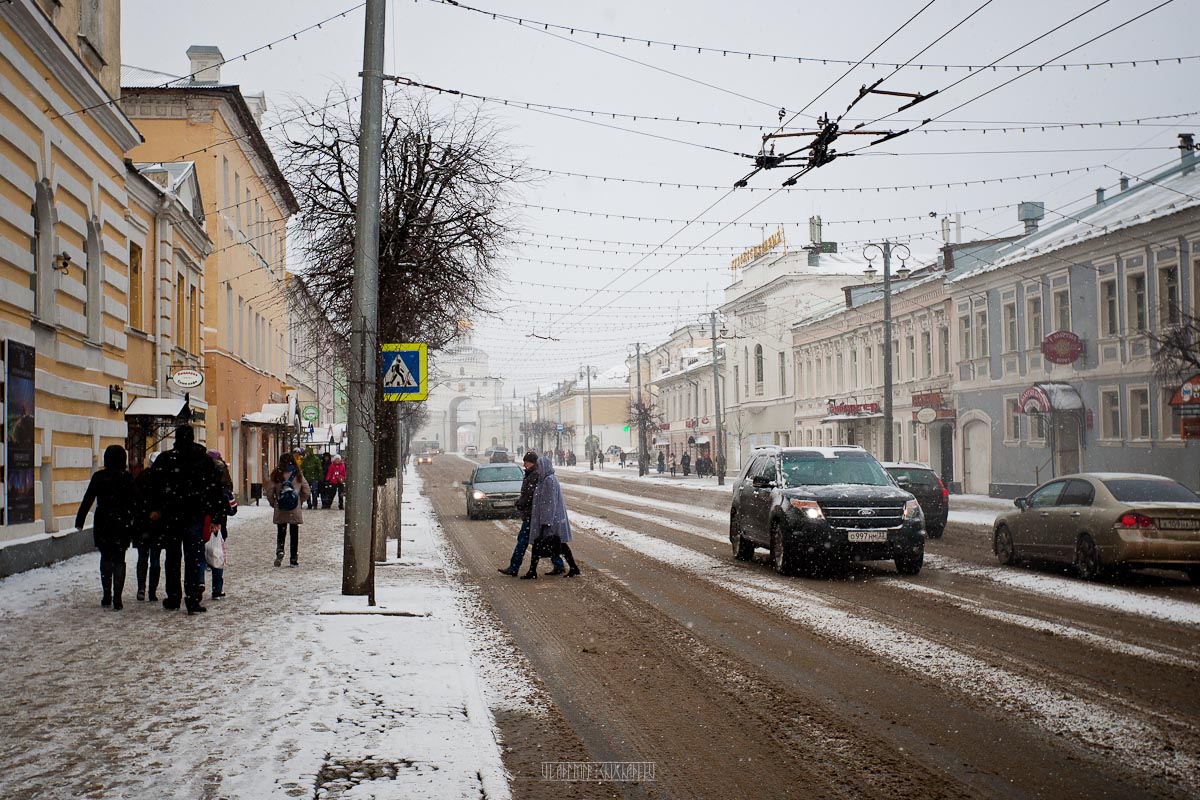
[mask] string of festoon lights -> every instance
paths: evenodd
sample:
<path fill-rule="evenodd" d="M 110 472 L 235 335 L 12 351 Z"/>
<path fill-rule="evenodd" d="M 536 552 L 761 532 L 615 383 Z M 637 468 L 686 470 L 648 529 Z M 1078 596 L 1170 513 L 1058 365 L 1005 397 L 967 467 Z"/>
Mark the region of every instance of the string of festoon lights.
<path fill-rule="evenodd" d="M 563 33 L 570 36 L 591 38 L 658 49 L 667 52 L 702 54 L 786 63 L 830 65 L 858 65 L 860 59 L 796 55 L 750 51 L 731 47 L 702 46 L 647 38 L 638 36 L 593 30 L 581 26 L 562 24 L 504 14 L 474 7 L 454 0 L 426 0 L 435 4 L 451 7 L 523 27 Z M 926 70 L 1006 71 L 1085 70 L 1104 68 L 1175 65 L 1200 60 L 1200 55 L 1164 56 L 1135 59 L 1042 64 L 988 65 L 978 64 L 920 63 L 905 63 L 881 61 L 862 62 L 862 66 L 873 68 L 911 68 L 919 71 Z"/>

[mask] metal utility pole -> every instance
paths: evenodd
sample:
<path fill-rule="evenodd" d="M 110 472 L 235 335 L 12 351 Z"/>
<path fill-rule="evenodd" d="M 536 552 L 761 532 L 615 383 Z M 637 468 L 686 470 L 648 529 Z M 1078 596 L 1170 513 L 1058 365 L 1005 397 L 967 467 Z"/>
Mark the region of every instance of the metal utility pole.
<path fill-rule="evenodd" d="M 638 435 L 638 462 L 639 476 L 644 476 L 648 471 L 648 458 L 645 425 L 646 409 L 643 401 L 640 352 L 641 344 L 637 342 L 636 346 L 637 398 L 635 405 L 635 411 L 637 415 Z"/>
<path fill-rule="evenodd" d="M 529 450 L 529 438 L 528 425 L 527 402 L 527 397 L 522 397 L 522 432 L 523 448 L 527 453 Z"/>
<path fill-rule="evenodd" d="M 591 385 L 592 369 L 590 365 L 586 366 L 588 420 L 588 436 L 586 448 L 589 452 L 589 470 L 595 470 L 596 450 L 593 433 L 592 400 Z"/>
<path fill-rule="evenodd" d="M 564 392 L 564 386 L 565 382 L 560 381 L 558 387 L 557 410 L 556 435 L 556 458 L 562 450 L 563 423 L 562 420 L 562 400 Z"/>
<path fill-rule="evenodd" d="M 726 464 L 725 446 L 722 419 L 722 409 L 720 389 L 720 379 L 718 353 L 717 345 L 718 339 L 716 324 L 717 313 L 713 310 L 709 315 L 712 358 L 715 429 L 717 460 L 716 466 L 718 485 L 724 486 L 725 482 Z"/>
<path fill-rule="evenodd" d="M 891 305 L 891 258 L 894 246 L 897 252 L 903 250 L 901 271 L 897 272 L 901 278 L 906 278 L 909 272 L 902 264 L 911 254 L 907 246 L 902 244 L 895 245 L 887 240 L 881 243 L 871 243 L 864 247 L 864 255 L 868 254 L 873 248 L 883 255 L 883 309 L 884 313 L 883 328 L 884 347 L 883 430 L 883 461 L 888 462 L 894 461 L 894 447 L 895 443 L 893 413 L 893 353 Z M 869 278 L 873 278 L 875 270 L 871 265 L 866 272 Z M 871 255 L 867 255 L 869 263 L 873 258 Z"/>
<path fill-rule="evenodd" d="M 350 399 L 347 430 L 350 446 L 347 480 L 348 507 L 345 524 L 342 593 L 348 595 L 364 595 L 372 592 L 373 563 L 372 554 L 374 478 L 374 448 L 378 375 L 376 371 L 378 282 L 378 247 L 380 212 L 380 175 L 382 139 L 383 72 L 385 51 L 386 0 L 366 0 L 358 184 L 356 208 L 353 292 L 352 298 L 351 384 L 357 396 Z"/>

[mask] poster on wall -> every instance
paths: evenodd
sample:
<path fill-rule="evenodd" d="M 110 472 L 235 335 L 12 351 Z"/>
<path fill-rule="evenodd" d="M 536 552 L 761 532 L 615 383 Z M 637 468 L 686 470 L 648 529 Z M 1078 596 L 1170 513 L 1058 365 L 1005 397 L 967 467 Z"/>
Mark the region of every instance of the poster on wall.
<path fill-rule="evenodd" d="M 6 525 L 34 522 L 35 493 L 34 488 L 35 393 L 34 384 L 35 352 L 32 347 L 8 340 L 5 360 L 6 376 L 5 394 L 6 500 Z"/>

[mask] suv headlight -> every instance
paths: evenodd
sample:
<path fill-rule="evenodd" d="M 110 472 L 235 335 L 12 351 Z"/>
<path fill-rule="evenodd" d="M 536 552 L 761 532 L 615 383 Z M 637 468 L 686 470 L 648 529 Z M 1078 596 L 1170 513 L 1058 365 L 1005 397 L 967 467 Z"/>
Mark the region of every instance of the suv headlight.
<path fill-rule="evenodd" d="M 801 511 L 808 519 L 824 519 L 823 513 L 817 501 L 792 499 L 790 502 L 791 506 Z"/>
<path fill-rule="evenodd" d="M 923 519 L 923 514 L 919 502 L 915 499 L 906 502 L 904 507 L 903 518 L 906 520 Z"/>
<path fill-rule="evenodd" d="M 487 495 L 481 491 L 475 490 L 473 493 L 473 498 L 477 500 L 486 499 Z"/>

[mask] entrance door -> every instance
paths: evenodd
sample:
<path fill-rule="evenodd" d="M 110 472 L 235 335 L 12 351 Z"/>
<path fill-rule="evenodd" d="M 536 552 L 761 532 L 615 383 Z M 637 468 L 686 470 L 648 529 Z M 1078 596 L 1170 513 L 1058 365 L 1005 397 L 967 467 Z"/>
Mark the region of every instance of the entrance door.
<path fill-rule="evenodd" d="M 963 433 L 964 468 L 963 473 L 964 492 L 971 494 L 989 494 L 991 471 L 991 427 L 983 421 L 973 421 L 966 424 Z"/>
<path fill-rule="evenodd" d="M 954 452 L 953 439 L 954 427 L 949 424 L 942 424 L 937 426 L 937 434 L 939 441 L 940 463 L 940 477 L 947 486 L 952 482 L 954 473 Z"/>
<path fill-rule="evenodd" d="M 1053 423 L 1055 470 L 1055 475 L 1063 475 L 1077 473 L 1080 469 L 1080 439 L 1079 420 L 1078 416 L 1072 413 L 1060 413 L 1053 414 Z"/>

